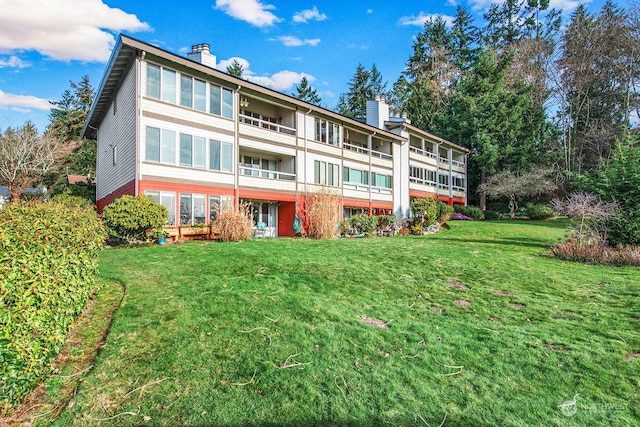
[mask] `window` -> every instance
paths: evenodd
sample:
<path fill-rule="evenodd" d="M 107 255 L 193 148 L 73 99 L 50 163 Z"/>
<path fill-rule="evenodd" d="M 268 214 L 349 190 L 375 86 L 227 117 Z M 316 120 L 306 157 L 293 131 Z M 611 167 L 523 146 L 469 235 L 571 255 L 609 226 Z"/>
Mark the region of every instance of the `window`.
<path fill-rule="evenodd" d="M 180 165 L 185 166 L 193 166 L 193 140 L 192 135 L 180 134 Z"/>
<path fill-rule="evenodd" d="M 176 162 L 176 135 L 174 131 L 162 130 L 161 133 L 160 163 L 175 164 Z"/>
<path fill-rule="evenodd" d="M 162 69 L 161 88 L 161 100 L 175 104 L 176 102 L 176 72 L 165 68 Z"/>
<path fill-rule="evenodd" d="M 187 107 L 192 108 L 193 104 L 193 80 L 190 76 L 181 75 L 180 80 L 180 105 Z"/>
<path fill-rule="evenodd" d="M 218 86 L 210 85 L 210 102 L 209 113 L 217 115 L 221 115 L 221 88 Z"/>
<path fill-rule="evenodd" d="M 332 186 L 336 187 L 339 186 L 339 165 L 320 161 L 314 161 L 314 183 L 324 185 Z"/>
<path fill-rule="evenodd" d="M 210 161 L 209 168 L 212 170 L 216 170 L 228 172 L 233 172 L 233 144 L 229 143 L 226 143 L 214 140 L 210 140 L 210 156 L 209 154 Z"/>
<path fill-rule="evenodd" d="M 153 98 L 160 99 L 160 67 L 152 64 L 147 64 L 147 77 L 146 96 Z"/>
<path fill-rule="evenodd" d="M 146 127 L 146 160 L 151 161 L 160 161 L 160 129 L 151 127 Z"/>
<path fill-rule="evenodd" d="M 166 207 L 169 214 L 167 222 L 165 225 L 175 225 L 175 213 L 176 209 L 175 204 L 175 193 L 168 192 L 150 191 L 145 191 L 145 195 L 149 196 L 156 202 Z"/>
<path fill-rule="evenodd" d="M 206 82 L 196 79 L 194 81 L 194 103 L 193 108 L 199 111 L 206 111 Z"/>
<path fill-rule="evenodd" d="M 228 211 L 233 211 L 234 208 L 233 203 L 233 197 L 229 196 L 209 196 L 209 217 L 210 223 L 214 222 L 217 218 L 220 213 Z"/>
<path fill-rule="evenodd" d="M 233 118 L 233 95 L 232 91 L 227 89 L 222 89 L 222 116 L 228 118 Z"/>
<path fill-rule="evenodd" d="M 422 184 L 429 184 L 436 185 L 436 171 L 418 167 L 414 166 L 410 166 L 410 178 L 414 178 L 411 180 Z"/>
<path fill-rule="evenodd" d="M 388 188 L 392 188 L 391 177 L 392 176 L 372 172 L 371 175 L 371 182 L 372 186 Z"/>
<path fill-rule="evenodd" d="M 206 200 L 204 195 L 190 194 L 180 194 L 180 225 L 192 225 L 197 223 L 202 224 L 206 223 L 206 219 L 205 210 Z"/>
<path fill-rule="evenodd" d="M 314 140 L 330 144 L 335 146 L 339 146 L 340 134 L 340 129 L 339 125 L 319 118 L 315 118 L 315 131 Z"/>
<path fill-rule="evenodd" d="M 438 183 L 440 188 L 448 188 L 449 184 L 449 176 L 444 174 L 442 174 L 438 176 Z"/>
<path fill-rule="evenodd" d="M 464 178 L 462 177 L 457 176 L 453 176 L 453 188 L 459 191 L 464 191 Z"/>
<path fill-rule="evenodd" d="M 368 173 L 361 170 L 344 167 L 343 172 L 343 178 L 344 182 L 368 185 Z"/>

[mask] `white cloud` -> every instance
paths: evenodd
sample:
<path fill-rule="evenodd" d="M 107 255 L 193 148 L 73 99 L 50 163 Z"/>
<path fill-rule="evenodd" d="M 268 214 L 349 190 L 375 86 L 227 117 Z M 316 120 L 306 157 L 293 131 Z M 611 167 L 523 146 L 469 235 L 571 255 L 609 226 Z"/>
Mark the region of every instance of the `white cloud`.
<path fill-rule="evenodd" d="M 23 111 L 25 109 L 51 110 L 51 105 L 49 101 L 38 97 L 26 95 L 17 95 L 6 93 L 0 90 L 0 106 L 8 106 L 17 111 Z"/>
<path fill-rule="evenodd" d="M 0 68 L 26 68 L 31 66 L 31 63 L 24 61 L 18 57 L 13 55 L 5 59 L 1 58 L 0 59 Z"/>
<path fill-rule="evenodd" d="M 451 16 L 439 14 L 428 14 L 421 12 L 416 16 L 407 16 L 400 18 L 399 24 L 404 25 L 410 25 L 423 26 L 428 21 L 432 19 L 440 18 L 444 19 L 447 26 L 451 26 L 455 18 Z"/>
<path fill-rule="evenodd" d="M 590 0 L 586 0 L 582 1 L 578 0 L 550 0 L 549 9 L 557 9 L 562 10 L 564 14 L 568 14 L 578 7 L 582 3 L 586 4 L 590 3 Z"/>
<path fill-rule="evenodd" d="M 300 23 L 306 23 L 310 20 L 322 21 L 328 18 L 325 13 L 320 13 L 316 6 L 313 6 L 313 8 L 304 10 L 297 12 L 293 15 L 293 21 Z"/>
<path fill-rule="evenodd" d="M 303 77 L 306 77 L 309 82 L 315 81 L 315 77 L 305 73 L 298 73 L 291 71 L 285 70 L 276 73 L 270 76 L 248 76 L 247 80 L 278 91 L 283 92 L 290 90 L 295 85 L 301 81 Z"/>
<path fill-rule="evenodd" d="M 17 50 L 35 50 L 46 56 L 56 60 L 106 61 L 109 57 L 115 41 L 112 32 L 127 31 L 133 32 L 150 30 L 149 25 L 139 20 L 136 16 L 115 8 L 111 8 L 100 0 L 84 0 L 80 1 L 52 0 L 35 2 L 31 0 L 0 0 L 0 52 L 11 52 Z"/>
<path fill-rule="evenodd" d="M 373 13 L 373 9 L 369 9 L 371 8 L 367 9 L 366 13 L 368 14 L 372 14 Z"/>
<path fill-rule="evenodd" d="M 240 57 L 232 57 L 225 60 L 220 60 L 216 66 L 217 69 L 221 71 L 226 72 L 228 66 L 230 66 L 236 61 L 242 66 L 243 70 L 243 74 L 245 77 L 254 74 L 249 69 L 250 64 L 248 60 Z"/>
<path fill-rule="evenodd" d="M 305 39 L 303 40 L 293 36 L 280 36 L 280 37 L 268 39 L 271 41 L 280 41 L 284 45 L 288 47 L 295 47 L 302 46 L 306 45 L 315 46 L 320 43 L 321 39 Z"/>
<path fill-rule="evenodd" d="M 228 15 L 236 19 L 244 21 L 258 27 L 266 27 L 271 26 L 283 20 L 268 10 L 274 10 L 276 6 L 261 3 L 259 0 L 216 0 L 215 9 L 221 10 Z"/>
<path fill-rule="evenodd" d="M 458 5 L 458 1 L 456 0 L 448 0 L 446 1 L 447 5 L 454 7 L 457 7 Z"/>

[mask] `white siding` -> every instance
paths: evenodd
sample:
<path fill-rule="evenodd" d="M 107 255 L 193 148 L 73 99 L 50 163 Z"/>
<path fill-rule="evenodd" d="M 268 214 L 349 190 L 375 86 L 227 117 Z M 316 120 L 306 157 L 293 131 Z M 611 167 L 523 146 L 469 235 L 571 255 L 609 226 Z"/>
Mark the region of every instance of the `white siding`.
<path fill-rule="evenodd" d="M 115 97 L 116 108 L 112 103 L 106 113 L 99 127 L 97 139 L 96 196 L 99 200 L 135 179 L 136 141 L 136 61 L 129 70 Z M 113 151 L 115 147 L 116 153 L 116 160 L 114 165 Z"/>

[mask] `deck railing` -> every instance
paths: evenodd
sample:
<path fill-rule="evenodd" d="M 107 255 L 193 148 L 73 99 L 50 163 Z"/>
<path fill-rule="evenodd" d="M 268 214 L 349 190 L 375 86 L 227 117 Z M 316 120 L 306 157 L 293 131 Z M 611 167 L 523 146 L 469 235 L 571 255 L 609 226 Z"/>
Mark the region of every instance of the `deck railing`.
<path fill-rule="evenodd" d="M 242 123 L 248 124 L 252 126 L 258 127 L 285 134 L 291 135 L 295 135 L 296 129 L 276 123 L 240 114 L 239 117 L 239 121 Z"/>
<path fill-rule="evenodd" d="M 390 160 L 394 159 L 392 155 L 374 150 L 371 150 L 367 148 L 352 144 L 348 143 L 343 143 L 343 147 L 348 150 L 368 155 L 370 154 L 373 157 L 377 157 L 383 159 Z"/>
<path fill-rule="evenodd" d="M 240 164 L 239 166 L 240 176 L 249 176 L 268 179 L 279 180 L 284 180 L 291 181 L 295 180 L 296 175 L 293 173 L 283 172 L 263 169 L 244 166 L 245 165 Z"/>

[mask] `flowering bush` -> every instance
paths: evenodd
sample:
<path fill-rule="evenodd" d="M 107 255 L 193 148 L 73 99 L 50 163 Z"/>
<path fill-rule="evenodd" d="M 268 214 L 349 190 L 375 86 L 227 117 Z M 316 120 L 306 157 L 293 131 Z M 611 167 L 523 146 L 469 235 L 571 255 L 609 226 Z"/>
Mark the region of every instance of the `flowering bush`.
<path fill-rule="evenodd" d="M 456 212 L 452 215 L 451 219 L 454 220 L 472 220 L 474 219 L 468 216 L 467 216 L 460 212 Z"/>

